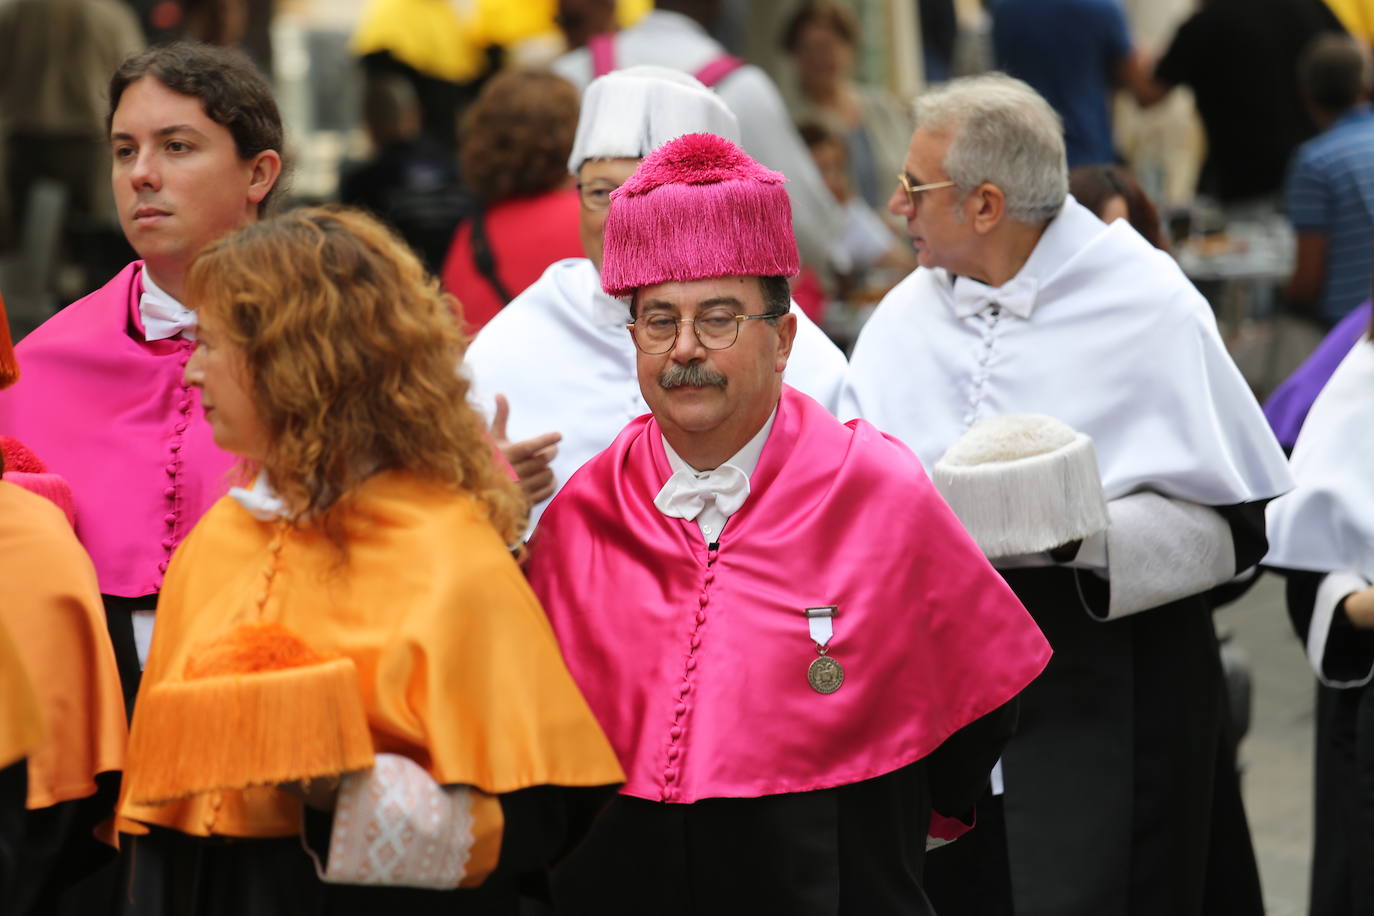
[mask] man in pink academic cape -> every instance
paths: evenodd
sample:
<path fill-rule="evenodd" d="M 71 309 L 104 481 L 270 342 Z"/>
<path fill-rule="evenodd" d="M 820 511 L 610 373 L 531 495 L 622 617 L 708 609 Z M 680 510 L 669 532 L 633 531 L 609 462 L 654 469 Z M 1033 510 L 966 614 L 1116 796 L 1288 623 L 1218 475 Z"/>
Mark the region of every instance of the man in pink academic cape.
<path fill-rule="evenodd" d="M 172 552 L 208 507 L 226 491 L 233 457 L 215 447 L 196 392 L 181 377 L 195 342 L 195 314 L 182 304 L 182 283 L 190 262 L 207 243 L 262 216 L 281 172 L 282 123 L 269 85 L 243 56 L 209 46 L 181 43 L 147 50 L 127 60 L 111 78 L 109 120 L 113 191 L 124 234 L 140 257 L 95 292 L 62 310 L 16 346 L 21 381 L 0 396 L 0 431 L 21 441 L 72 487 L 78 536 L 95 563 L 128 704 L 136 691 L 142 655 L 151 636 L 152 612 Z"/>
<path fill-rule="evenodd" d="M 842 426 L 817 402 L 780 382 L 796 333 L 785 279 L 799 269 L 784 181 L 721 137 L 691 133 L 658 148 L 611 198 L 601 279 L 606 293 L 628 299 L 640 387 L 652 413 L 632 421 L 608 449 L 583 466 L 551 503 L 532 542 L 529 576 L 550 617 L 571 670 L 617 751 L 628 782 L 553 878 L 556 903 L 566 913 L 926 914 L 932 912 L 920 884 L 931 818 L 967 820 L 1016 718 L 1014 698 L 1045 666 L 1050 652 L 1042 635 L 933 489 L 911 452 L 861 420 Z"/>

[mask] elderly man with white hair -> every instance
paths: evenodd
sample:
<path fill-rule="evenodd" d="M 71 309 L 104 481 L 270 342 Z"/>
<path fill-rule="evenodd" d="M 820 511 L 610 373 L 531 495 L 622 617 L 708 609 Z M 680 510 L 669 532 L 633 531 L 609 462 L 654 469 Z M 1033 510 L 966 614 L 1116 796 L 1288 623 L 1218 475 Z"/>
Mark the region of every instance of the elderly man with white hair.
<path fill-rule="evenodd" d="M 883 299 L 853 352 L 843 414 L 861 416 L 904 441 L 929 468 L 980 419 L 1019 414 L 1048 414 L 1092 439 L 1110 522 L 1105 531 L 1042 553 L 991 557 L 1056 650 L 1046 672 L 1022 694 L 1022 726 L 1005 751 L 973 834 L 930 856 L 926 884 L 938 912 L 1059 916 L 1221 913 L 1209 898 L 1220 863 L 1241 863 L 1228 883 L 1226 912 L 1252 912 L 1259 906 L 1257 883 L 1233 775 L 1221 764 L 1224 689 L 1207 591 L 1255 564 L 1265 552 L 1263 505 L 1291 485 L 1284 459 L 1240 373 L 1226 354 L 1207 305 L 1170 258 L 1145 242 L 1124 220 L 1106 226 L 1069 196 L 1061 122 L 1045 101 L 1020 80 L 992 75 L 955 81 L 917 100 L 915 134 L 889 208 L 906 219 L 921 266 Z"/>
<path fill-rule="evenodd" d="M 631 318 L 626 304 L 603 293 L 601 283 L 602 240 L 612 192 L 628 179 L 644 156 L 659 146 L 684 134 L 703 132 L 739 141 L 739 122 L 720 98 L 690 75 L 664 68 L 643 65 L 612 73 L 593 81 L 584 96 L 568 170 L 577 177 L 581 198 L 581 235 L 587 258 L 560 260 L 482 328 L 464 358 L 478 399 L 495 417 L 498 437 L 516 442 L 506 451 L 533 495 L 532 523 L 536 523 L 551 496 L 582 464 L 610 444 L 627 422 L 649 411 L 635 377 L 635 346 L 626 327 Z M 785 380 L 835 412 L 847 367 L 843 353 L 793 304 L 798 327 L 796 344 Z M 553 474 L 546 486 L 530 488 L 527 478 L 539 474 L 541 452 Z M 510 407 L 494 406 L 497 396 L 503 396 Z"/>

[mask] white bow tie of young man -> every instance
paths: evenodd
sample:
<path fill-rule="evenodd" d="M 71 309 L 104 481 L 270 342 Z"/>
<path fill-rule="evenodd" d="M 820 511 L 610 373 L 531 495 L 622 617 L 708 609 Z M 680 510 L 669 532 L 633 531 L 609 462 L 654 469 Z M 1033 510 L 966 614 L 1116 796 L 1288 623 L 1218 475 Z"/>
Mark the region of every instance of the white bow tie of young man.
<path fill-rule="evenodd" d="M 195 312 L 185 308 L 170 297 L 151 291 L 145 290 L 142 294 L 139 307 L 145 330 L 145 338 L 150 341 L 165 339 L 173 337 L 180 333 L 188 340 L 194 340 L 197 323 L 197 316 Z"/>
<path fill-rule="evenodd" d="M 1030 319 L 1038 289 L 1038 282 L 1032 277 L 1015 278 L 1000 287 L 993 287 L 961 275 L 953 284 L 954 312 L 961 319 L 977 314 L 993 304 L 1008 311 L 1023 319 Z"/>
<path fill-rule="evenodd" d="M 678 470 L 670 477 L 654 500 L 655 506 L 665 515 L 690 521 L 695 519 L 709 502 L 713 501 L 717 510 L 727 517 L 738 511 L 750 494 L 749 478 L 742 470 L 730 464 L 725 464 L 702 475 L 685 470 Z"/>

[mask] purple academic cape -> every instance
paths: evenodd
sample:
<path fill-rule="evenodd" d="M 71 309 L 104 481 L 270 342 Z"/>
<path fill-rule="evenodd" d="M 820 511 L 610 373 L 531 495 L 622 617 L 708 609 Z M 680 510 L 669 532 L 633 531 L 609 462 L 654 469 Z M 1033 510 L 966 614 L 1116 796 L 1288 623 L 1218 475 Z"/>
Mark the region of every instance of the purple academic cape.
<path fill-rule="evenodd" d="M 1317 348 L 1299 368 L 1272 393 L 1263 406 L 1264 414 L 1281 445 L 1289 452 L 1293 449 L 1300 430 L 1314 401 L 1335 370 L 1370 324 L 1371 316 L 1371 303 L 1367 301 L 1345 316 L 1328 334 Z"/>

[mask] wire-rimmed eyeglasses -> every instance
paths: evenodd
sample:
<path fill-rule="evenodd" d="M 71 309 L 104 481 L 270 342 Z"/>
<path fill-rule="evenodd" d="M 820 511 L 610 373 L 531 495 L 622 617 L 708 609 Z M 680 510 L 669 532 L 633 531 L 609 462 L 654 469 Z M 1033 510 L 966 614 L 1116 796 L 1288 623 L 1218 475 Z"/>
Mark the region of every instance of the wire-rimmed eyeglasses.
<path fill-rule="evenodd" d="M 699 341 L 708 350 L 723 350 L 729 348 L 737 341 L 740 327 L 744 321 L 759 319 L 774 319 L 782 317 L 782 313 L 773 312 L 748 315 L 737 314 L 724 307 L 708 310 L 692 318 L 678 318 L 665 314 L 655 314 L 642 317 L 627 325 L 638 349 L 648 355 L 660 355 L 671 351 L 676 344 L 682 325 L 691 324 Z"/>
<path fill-rule="evenodd" d="M 578 182 L 577 187 L 582 207 L 589 211 L 604 211 L 609 208 L 611 195 L 620 185 L 601 180 L 594 180 L 586 183 Z"/>
<path fill-rule="evenodd" d="M 956 186 L 956 182 L 948 180 L 917 185 L 912 185 L 907 174 L 903 172 L 897 175 L 899 185 L 906 194 L 909 206 L 914 210 L 917 206 L 916 195 L 926 191 Z"/>

